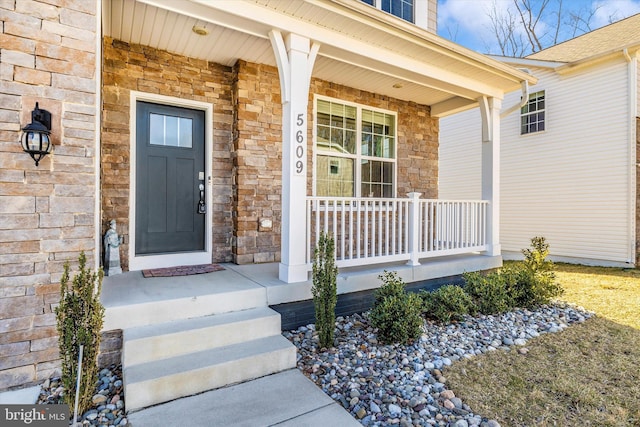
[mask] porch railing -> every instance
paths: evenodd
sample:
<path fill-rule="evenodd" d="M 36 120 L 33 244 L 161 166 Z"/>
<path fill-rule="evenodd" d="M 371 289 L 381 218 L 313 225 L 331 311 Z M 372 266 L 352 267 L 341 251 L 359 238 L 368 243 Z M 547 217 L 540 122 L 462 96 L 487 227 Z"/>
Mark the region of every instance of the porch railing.
<path fill-rule="evenodd" d="M 412 193 L 409 198 L 358 198 L 308 197 L 306 213 L 307 233 L 307 263 L 312 264 L 315 245 L 321 231 L 329 232 L 335 237 L 337 265 L 343 267 L 372 264 L 395 261 L 408 261 L 416 266 L 422 258 L 482 251 L 487 249 L 486 221 L 488 201 L 462 201 L 419 199 L 418 193 Z"/>

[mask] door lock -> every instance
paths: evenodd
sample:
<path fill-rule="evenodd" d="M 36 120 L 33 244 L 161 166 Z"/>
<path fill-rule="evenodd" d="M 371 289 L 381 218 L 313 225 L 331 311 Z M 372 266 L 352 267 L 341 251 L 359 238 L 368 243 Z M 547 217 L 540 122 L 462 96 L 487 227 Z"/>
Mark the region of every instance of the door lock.
<path fill-rule="evenodd" d="M 199 200 L 197 209 L 197 213 L 200 214 L 206 214 L 205 194 L 204 189 L 205 188 L 203 184 L 199 184 Z"/>

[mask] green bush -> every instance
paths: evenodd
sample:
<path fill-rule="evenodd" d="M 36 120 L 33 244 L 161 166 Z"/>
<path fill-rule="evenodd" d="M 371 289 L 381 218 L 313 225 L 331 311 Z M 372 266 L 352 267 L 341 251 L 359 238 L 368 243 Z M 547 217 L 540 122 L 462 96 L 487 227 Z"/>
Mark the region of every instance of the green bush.
<path fill-rule="evenodd" d="M 514 296 L 516 305 L 523 307 L 533 307 L 548 303 L 553 299 L 563 294 L 564 290 L 556 280 L 554 263 L 547 259 L 549 252 L 549 246 L 544 237 L 535 237 L 531 239 L 531 248 L 523 249 L 524 260 L 520 265 L 515 284 L 512 289 Z"/>
<path fill-rule="evenodd" d="M 446 285 L 432 292 L 424 292 L 420 294 L 423 300 L 423 313 L 426 317 L 434 319 L 444 323 L 448 323 L 452 320 L 461 320 L 464 315 L 474 311 L 473 302 L 471 298 L 460 286 L 452 285 Z"/>
<path fill-rule="evenodd" d="M 422 306 L 422 299 L 416 294 L 406 292 L 404 283 L 395 272 L 386 272 L 378 277 L 383 281 L 383 285 L 375 292 L 375 300 L 370 315 L 373 326 L 378 329 L 378 336 L 381 342 L 389 344 L 394 343 L 408 343 L 413 341 L 421 335 L 423 327 L 423 320 L 421 316 Z"/>
<path fill-rule="evenodd" d="M 62 362 L 62 383 L 65 390 L 64 400 L 73 412 L 75 401 L 77 377 L 77 366 L 79 355 L 80 345 L 83 345 L 82 372 L 79 394 L 79 414 L 83 413 L 91 407 L 96 382 L 98 381 L 98 369 L 97 360 L 99 351 L 104 314 L 104 309 L 99 298 L 101 290 L 103 273 L 101 268 L 96 274 L 86 267 L 86 257 L 83 251 L 79 257 L 79 266 L 80 270 L 69 285 L 69 263 L 64 264 L 64 270 L 61 280 L 61 293 L 60 304 L 56 309 L 57 329 L 59 336 L 59 349 Z"/>
<path fill-rule="evenodd" d="M 477 310 L 483 314 L 496 314 L 505 312 L 513 307 L 513 301 L 508 291 L 508 287 L 506 281 L 507 276 L 502 275 L 500 271 L 493 271 L 485 274 L 479 272 L 465 273 L 463 276 L 465 282 L 464 289 L 472 299 Z"/>
<path fill-rule="evenodd" d="M 321 232 L 319 238 L 318 243 L 314 251 L 312 293 L 316 319 L 316 329 L 318 333 L 320 347 L 328 348 L 334 346 L 335 320 L 335 309 L 337 301 L 337 287 L 336 280 L 338 271 L 335 262 L 335 245 L 333 237 L 329 236 L 325 233 Z"/>

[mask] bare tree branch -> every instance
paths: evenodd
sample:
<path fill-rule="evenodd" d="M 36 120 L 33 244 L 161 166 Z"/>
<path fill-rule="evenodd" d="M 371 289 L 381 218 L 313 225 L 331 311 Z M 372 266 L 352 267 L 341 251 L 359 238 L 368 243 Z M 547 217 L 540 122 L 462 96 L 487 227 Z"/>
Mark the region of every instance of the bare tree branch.
<path fill-rule="evenodd" d="M 457 22 L 454 29 L 449 25 L 446 26 L 446 28 L 447 38 L 452 41 L 456 43 L 458 35 L 459 28 L 459 24 Z"/>
<path fill-rule="evenodd" d="M 569 17 L 566 23 L 572 30 L 571 37 L 575 37 L 584 33 L 592 31 L 591 22 L 594 16 L 601 6 L 599 5 L 593 8 L 584 7 L 574 12 L 569 13 Z"/>
<path fill-rule="evenodd" d="M 512 0 L 512 6 L 506 9 L 500 8 L 494 0 L 491 8 L 487 13 L 490 19 L 490 29 L 497 42 L 502 55 L 509 56 L 520 56 L 533 53 L 563 41 L 568 37 L 572 38 L 592 30 L 591 23 L 599 7 L 585 6 L 574 11 L 564 8 L 563 0 Z M 609 22 L 614 22 L 618 18 L 616 13 L 609 17 Z"/>
<path fill-rule="evenodd" d="M 553 37 L 553 45 L 557 44 L 558 43 L 561 25 L 562 9 L 562 0 L 559 0 L 558 9 L 557 13 L 556 14 L 557 18 L 555 26 L 555 33 Z"/>

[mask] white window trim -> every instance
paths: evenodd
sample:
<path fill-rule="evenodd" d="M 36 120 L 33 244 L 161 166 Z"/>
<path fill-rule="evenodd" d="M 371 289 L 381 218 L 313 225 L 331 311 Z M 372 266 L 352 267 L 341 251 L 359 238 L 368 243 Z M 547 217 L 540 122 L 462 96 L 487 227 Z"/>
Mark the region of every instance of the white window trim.
<path fill-rule="evenodd" d="M 354 198 L 369 197 L 361 195 L 362 189 L 361 174 L 362 172 L 360 159 L 364 159 L 378 161 L 382 160 L 393 164 L 393 185 L 392 198 L 396 198 L 398 185 L 397 178 L 397 171 L 398 129 L 398 113 L 394 111 L 378 108 L 364 104 L 356 103 L 336 98 L 314 94 L 313 107 L 313 125 L 312 136 L 313 140 L 312 175 L 312 192 L 313 196 L 317 196 L 316 184 L 317 158 L 318 154 L 325 154 L 334 157 L 354 158 L 353 155 L 341 155 L 340 153 L 319 151 L 317 147 L 317 102 L 320 100 L 338 103 L 349 106 L 356 107 L 356 138 L 355 171 L 355 180 L 354 182 L 355 190 Z M 361 140 L 362 132 L 362 109 L 388 114 L 394 117 L 394 127 L 395 131 L 394 140 L 393 158 L 382 158 L 374 156 L 362 156 L 362 144 Z"/>
<path fill-rule="evenodd" d="M 522 133 L 522 117 L 527 116 L 532 114 L 531 112 L 524 114 L 522 113 L 522 109 L 520 109 L 519 120 L 518 125 L 520 137 L 524 137 L 532 135 L 538 135 L 546 132 L 548 127 L 548 91 L 544 88 L 530 94 L 528 98 L 541 92 L 545 93 L 544 94 L 545 109 L 541 110 L 536 110 L 535 113 L 544 112 L 544 130 L 539 130 L 532 132 Z M 527 99 L 527 104 L 529 101 Z"/>
<path fill-rule="evenodd" d="M 187 265 L 209 264 L 212 260 L 212 204 L 209 202 L 205 220 L 205 250 L 196 252 L 172 253 L 157 255 L 137 256 L 135 252 L 136 184 L 136 132 L 137 120 L 136 108 L 138 100 L 173 106 L 205 111 L 205 174 L 206 178 L 205 182 L 206 200 L 212 201 L 212 181 L 211 177 L 212 163 L 211 157 L 213 148 L 213 104 L 162 95 L 135 91 L 131 91 L 130 96 L 130 176 L 129 209 L 129 270 L 133 271 L 154 268 Z"/>

